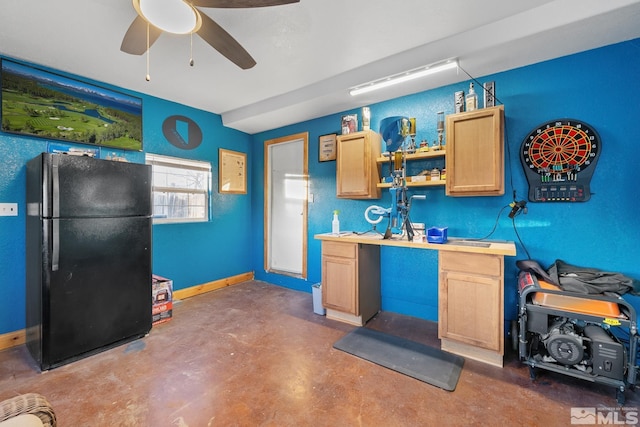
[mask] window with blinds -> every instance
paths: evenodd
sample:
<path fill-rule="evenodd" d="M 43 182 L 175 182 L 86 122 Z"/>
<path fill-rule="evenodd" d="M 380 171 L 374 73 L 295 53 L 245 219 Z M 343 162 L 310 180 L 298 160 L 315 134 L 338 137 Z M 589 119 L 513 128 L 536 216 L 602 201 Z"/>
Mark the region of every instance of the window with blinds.
<path fill-rule="evenodd" d="M 211 165 L 207 162 L 177 158 L 152 154 L 146 154 L 145 159 L 146 163 L 152 166 L 153 219 L 154 223 L 168 223 L 201 222 L 209 220 L 209 213 L 211 178 Z"/>

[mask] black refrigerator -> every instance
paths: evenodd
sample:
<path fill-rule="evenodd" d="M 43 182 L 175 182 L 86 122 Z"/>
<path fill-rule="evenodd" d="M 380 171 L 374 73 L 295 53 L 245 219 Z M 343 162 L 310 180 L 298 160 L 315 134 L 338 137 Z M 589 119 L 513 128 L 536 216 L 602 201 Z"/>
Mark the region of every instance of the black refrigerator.
<path fill-rule="evenodd" d="M 27 163 L 26 230 L 26 345 L 42 371 L 54 368 L 144 336 L 150 331 L 152 322 L 151 261 L 151 167 L 147 165 L 103 160 L 83 156 L 43 153 Z"/>

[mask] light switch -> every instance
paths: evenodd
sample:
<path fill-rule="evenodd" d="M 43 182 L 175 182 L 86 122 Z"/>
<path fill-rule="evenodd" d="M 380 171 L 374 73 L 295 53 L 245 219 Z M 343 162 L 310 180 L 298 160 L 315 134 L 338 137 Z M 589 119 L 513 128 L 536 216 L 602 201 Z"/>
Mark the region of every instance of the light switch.
<path fill-rule="evenodd" d="M 16 203 L 0 203 L 0 216 L 18 216 L 18 204 Z"/>

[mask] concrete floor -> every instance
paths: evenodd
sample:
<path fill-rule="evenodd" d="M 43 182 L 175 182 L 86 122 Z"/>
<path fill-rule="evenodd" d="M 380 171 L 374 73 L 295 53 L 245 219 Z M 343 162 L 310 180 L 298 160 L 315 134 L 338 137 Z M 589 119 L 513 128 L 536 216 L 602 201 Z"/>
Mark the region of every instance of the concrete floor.
<path fill-rule="evenodd" d="M 460 426 L 482 425 L 503 426 L 566 426 L 571 424 L 571 409 L 577 407 L 595 408 L 605 412 L 617 407 L 614 389 L 548 372 L 541 373 L 535 382 L 530 380 L 528 369 L 509 351 L 502 369 L 466 359 L 456 390 L 448 392 L 332 348 L 332 344 L 355 327 L 313 314 L 311 295 L 256 281 L 252 281 L 184 300 L 175 305 L 173 319 L 168 323 L 154 327 L 148 337 L 44 373 L 39 373 L 24 345 L 0 352 L 0 400 L 27 392 L 36 392 L 45 396 L 55 408 L 60 427 L 103 426 Z M 436 323 L 390 313 L 382 312 L 366 325 L 372 328 L 439 348 Z M 640 410 L 640 399 L 635 391 L 629 389 L 623 412 L 616 409 L 610 420 L 624 422 L 624 414 Z"/>

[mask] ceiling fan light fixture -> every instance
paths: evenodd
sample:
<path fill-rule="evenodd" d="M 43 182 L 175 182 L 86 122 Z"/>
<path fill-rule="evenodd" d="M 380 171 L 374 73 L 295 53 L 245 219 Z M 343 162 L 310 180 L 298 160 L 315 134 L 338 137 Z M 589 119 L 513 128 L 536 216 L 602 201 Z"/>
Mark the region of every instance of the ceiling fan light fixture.
<path fill-rule="evenodd" d="M 451 59 L 444 61 L 420 67 L 382 78 L 351 88 L 349 92 L 351 96 L 355 96 L 391 86 L 444 71 L 458 67 L 457 59 Z"/>
<path fill-rule="evenodd" d="M 177 34 L 188 34 L 198 30 L 201 24 L 200 16 L 194 7 L 182 0 L 132 0 L 134 7 L 140 16 L 152 25 L 166 32 Z"/>

